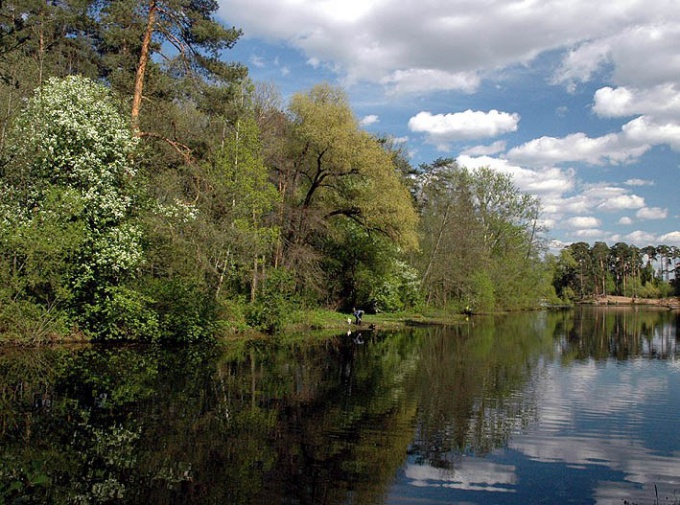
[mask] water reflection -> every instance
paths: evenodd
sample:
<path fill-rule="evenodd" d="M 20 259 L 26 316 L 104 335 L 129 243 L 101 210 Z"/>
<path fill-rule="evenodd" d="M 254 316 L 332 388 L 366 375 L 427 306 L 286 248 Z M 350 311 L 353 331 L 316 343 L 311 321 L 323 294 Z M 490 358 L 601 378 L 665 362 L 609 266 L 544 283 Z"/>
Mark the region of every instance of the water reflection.
<path fill-rule="evenodd" d="M 679 315 L 677 311 L 671 311 L 664 309 L 620 307 L 588 307 L 573 311 L 565 311 L 555 334 L 560 343 L 562 356 L 565 361 L 584 359 L 603 359 L 612 358 L 622 360 L 640 357 L 676 360 L 679 354 L 680 330 L 678 323 Z"/>
<path fill-rule="evenodd" d="M 680 487 L 680 439 L 677 428 L 680 418 L 680 377 L 677 372 L 677 314 L 671 312 L 594 309 L 585 309 L 535 320 L 538 325 L 527 325 L 526 336 L 536 331 L 535 338 L 512 339 L 515 355 L 508 363 L 513 369 L 527 372 L 515 374 L 519 381 L 504 379 L 502 383 L 517 386 L 510 391 L 496 391 L 487 374 L 473 382 L 489 387 L 473 397 L 486 403 L 469 409 L 463 419 L 471 427 L 479 418 L 488 426 L 478 438 L 478 430 L 466 428 L 466 447 L 456 440 L 456 419 L 442 420 L 443 426 L 424 437 L 425 442 L 449 440 L 447 450 L 433 458 L 418 457 L 409 462 L 399 489 L 402 494 L 408 494 L 404 486 L 428 486 L 426 503 L 442 501 L 478 503 L 623 503 L 653 503 L 672 503 L 677 504 Z M 540 335 L 551 335 L 555 344 L 550 352 L 542 347 Z M 503 370 L 503 365 L 492 361 L 482 370 Z M 505 356 L 513 350 L 503 349 L 501 342 L 494 342 L 499 354 Z M 495 440 L 501 441 L 489 453 L 481 443 L 489 445 Z M 426 424 L 436 417 L 430 413 L 422 422 Z M 449 413 L 462 406 L 452 404 Z"/>
<path fill-rule="evenodd" d="M 530 314 L 471 320 L 469 324 L 450 328 L 422 328 L 391 334 L 371 332 L 344 334 L 325 342 L 288 344 L 270 340 L 233 343 L 218 347 L 168 350 L 132 347 L 93 347 L 34 350 L 0 349 L 0 503 L 288 503 L 292 504 L 467 503 L 653 503 L 655 484 L 662 500 L 679 488 L 680 442 L 676 428 L 680 421 L 677 313 L 667 311 L 587 309 L 573 312 Z"/>

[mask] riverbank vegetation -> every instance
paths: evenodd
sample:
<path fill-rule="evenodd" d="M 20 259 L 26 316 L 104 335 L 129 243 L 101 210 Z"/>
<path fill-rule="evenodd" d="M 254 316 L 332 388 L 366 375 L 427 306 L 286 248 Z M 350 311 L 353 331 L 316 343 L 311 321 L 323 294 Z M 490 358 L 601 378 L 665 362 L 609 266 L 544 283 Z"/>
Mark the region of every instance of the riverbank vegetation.
<path fill-rule="evenodd" d="M 676 279 L 678 278 L 677 261 L 680 256 L 680 249 L 674 246 L 660 245 L 650 245 L 642 248 L 620 242 L 609 247 L 605 242 L 596 242 L 591 246 L 583 242 L 576 242 L 562 249 L 558 257 L 549 258 L 554 272 L 553 283 L 557 293 L 562 299 L 575 301 L 605 299 L 610 296 L 627 297 L 633 301 L 637 299 L 658 299 L 671 297 L 678 294 Z"/>
<path fill-rule="evenodd" d="M 273 85 L 250 82 L 245 67 L 223 62 L 242 33 L 215 22 L 217 2 L 30 2 L 7 1 L 0 4 L 0 301 L 0 333 L 3 341 L 34 343 L 64 339 L 187 342 L 252 329 L 273 333 L 291 324 L 302 324 L 317 308 L 349 314 L 354 307 L 370 312 L 442 310 L 451 313 L 525 309 L 599 293 L 632 288 L 661 296 L 670 292 L 670 278 L 644 274 L 629 259 L 608 263 L 603 274 L 601 257 L 570 246 L 557 258 L 546 256 L 546 230 L 541 227 L 539 200 L 518 190 L 510 177 L 487 169 L 471 171 L 446 158 L 416 167 L 410 166 L 404 146 L 387 136 L 375 138 L 361 129 L 343 90 L 321 83 L 283 102 Z"/>

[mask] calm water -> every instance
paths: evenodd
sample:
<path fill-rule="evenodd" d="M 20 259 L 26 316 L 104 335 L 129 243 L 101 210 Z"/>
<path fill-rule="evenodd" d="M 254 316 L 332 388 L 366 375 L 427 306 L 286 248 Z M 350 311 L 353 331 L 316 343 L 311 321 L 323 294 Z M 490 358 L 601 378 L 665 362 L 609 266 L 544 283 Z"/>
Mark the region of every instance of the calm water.
<path fill-rule="evenodd" d="M 128 347 L 92 347 L 30 351 L 0 348 L 0 503 L 279 504 L 563 504 L 680 504 L 680 331 L 677 312 L 608 308 L 472 319 L 470 323 L 455 328 L 419 328 L 396 333 L 368 332 L 340 335 L 329 342 L 286 344 L 274 340 L 237 343 L 219 347 L 169 350 Z"/>

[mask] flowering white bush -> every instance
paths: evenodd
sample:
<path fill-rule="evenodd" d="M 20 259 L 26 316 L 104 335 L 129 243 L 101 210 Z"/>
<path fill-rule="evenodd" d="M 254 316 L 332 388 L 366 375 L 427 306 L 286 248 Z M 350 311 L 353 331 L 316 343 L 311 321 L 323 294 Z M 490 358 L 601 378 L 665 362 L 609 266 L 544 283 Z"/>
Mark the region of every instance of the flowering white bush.
<path fill-rule="evenodd" d="M 158 203 L 155 210 L 158 215 L 168 218 L 175 219 L 179 219 L 181 222 L 186 223 L 195 220 L 198 215 L 198 209 L 195 204 L 186 202 L 176 198 L 175 201 L 171 204 Z"/>
<path fill-rule="evenodd" d="M 22 160 L 35 191 L 34 197 L 39 200 L 44 186 L 53 184 L 78 190 L 86 201 L 84 217 L 90 219 L 94 226 L 111 224 L 121 220 L 129 211 L 132 200 L 125 194 L 136 171 L 131 161 L 137 142 L 123 115 L 118 112 L 106 88 L 87 79 L 75 76 L 62 79 L 53 78 L 38 90 L 17 122 L 14 149 Z"/>
<path fill-rule="evenodd" d="M 78 303 L 97 303 L 97 297 L 106 292 L 108 286 L 116 285 L 142 261 L 142 230 L 131 221 L 136 170 L 133 163 L 137 140 L 125 116 L 118 112 L 107 88 L 88 79 L 72 76 L 61 79 L 53 78 L 37 91 L 15 123 L 6 180 L 0 180 L 0 220 L 3 230 L 12 230 L 11 235 L 0 232 L 0 243 L 7 252 L 13 242 L 24 250 L 13 251 L 14 256 L 28 257 L 28 248 L 41 249 L 19 239 L 26 231 L 31 233 L 30 239 L 69 245 L 68 251 L 53 256 L 64 262 L 60 269 L 66 276 Z M 49 232 L 35 238 L 42 223 L 50 223 Z M 73 235 L 72 241 L 53 235 Z"/>

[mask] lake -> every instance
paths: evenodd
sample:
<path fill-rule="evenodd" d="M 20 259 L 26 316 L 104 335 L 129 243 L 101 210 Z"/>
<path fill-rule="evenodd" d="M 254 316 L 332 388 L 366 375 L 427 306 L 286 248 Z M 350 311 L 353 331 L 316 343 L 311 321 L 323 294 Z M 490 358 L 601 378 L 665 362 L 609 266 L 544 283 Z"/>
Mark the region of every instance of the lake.
<path fill-rule="evenodd" d="M 133 346 L 92 346 L 37 349 L 0 348 L 0 503 L 235 504 L 567 504 L 680 504 L 680 330 L 677 312 L 647 308 L 587 307 L 571 310 L 473 318 L 455 327 L 418 327 L 396 332 L 357 330 L 320 342 L 296 336 L 173 349 Z"/>

